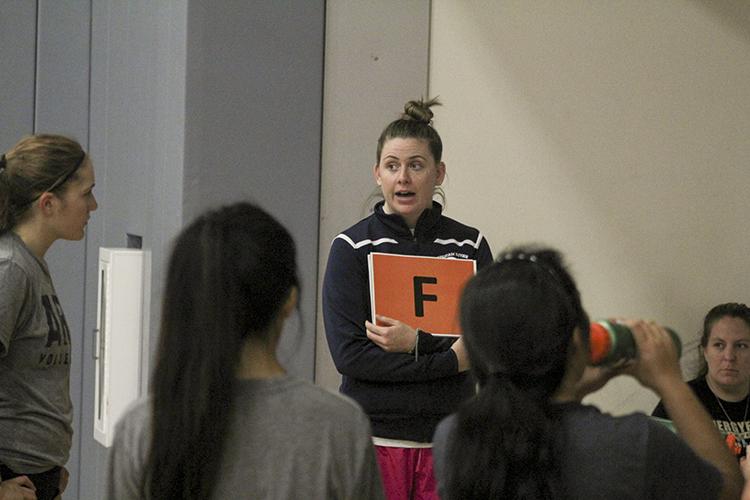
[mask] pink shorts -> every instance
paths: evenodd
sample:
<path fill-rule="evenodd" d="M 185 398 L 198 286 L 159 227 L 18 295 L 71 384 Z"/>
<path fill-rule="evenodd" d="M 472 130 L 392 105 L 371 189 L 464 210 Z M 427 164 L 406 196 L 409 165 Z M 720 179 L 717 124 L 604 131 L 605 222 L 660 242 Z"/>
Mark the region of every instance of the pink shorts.
<path fill-rule="evenodd" d="M 375 445 L 375 449 L 387 500 L 439 500 L 433 469 L 432 448 L 405 448 L 382 446 Z"/>

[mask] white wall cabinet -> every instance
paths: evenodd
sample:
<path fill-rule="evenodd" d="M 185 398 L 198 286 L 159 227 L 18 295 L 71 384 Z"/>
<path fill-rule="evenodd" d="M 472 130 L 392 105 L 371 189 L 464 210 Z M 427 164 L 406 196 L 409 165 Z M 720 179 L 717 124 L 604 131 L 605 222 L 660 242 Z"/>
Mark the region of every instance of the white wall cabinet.
<path fill-rule="evenodd" d="M 148 355 L 148 326 L 150 290 L 150 255 L 148 251 L 120 248 L 100 248 L 98 271 L 98 300 L 95 351 L 95 401 L 94 438 L 105 447 L 111 447 L 115 425 L 128 406 L 140 396 L 142 383 L 147 374 L 141 373 L 142 357 Z"/>

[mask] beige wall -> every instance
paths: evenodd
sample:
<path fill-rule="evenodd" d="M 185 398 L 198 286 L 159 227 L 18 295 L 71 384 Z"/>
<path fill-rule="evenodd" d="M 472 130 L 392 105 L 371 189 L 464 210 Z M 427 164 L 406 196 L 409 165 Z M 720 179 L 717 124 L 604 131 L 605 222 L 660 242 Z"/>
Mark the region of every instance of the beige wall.
<path fill-rule="evenodd" d="M 429 95 L 439 95 L 446 105 L 436 111 L 436 126 L 444 138 L 447 176 L 448 215 L 480 228 L 488 237 L 495 253 L 508 244 L 532 241 L 553 244 L 567 254 L 591 316 L 638 316 L 657 319 L 678 329 L 688 350 L 682 362 L 688 376 L 696 361 L 695 338 L 704 312 L 715 303 L 733 300 L 750 302 L 748 283 L 750 264 L 750 232 L 748 228 L 750 168 L 750 10 L 744 1 L 683 0 L 590 2 L 433 0 L 423 1 L 383 3 L 328 1 L 320 254 L 320 283 L 332 237 L 360 217 L 362 201 L 372 187 L 370 172 L 377 135 L 406 99 L 423 92 L 429 74 Z M 613 413 L 650 409 L 657 399 L 630 379 L 619 378 L 589 400 Z M 340 380 L 331 363 L 319 320 L 316 374 L 318 383 L 334 389 Z M 429 48 L 417 41 L 429 35 Z M 429 68 L 422 62 L 429 53 Z"/>
<path fill-rule="evenodd" d="M 695 362 L 695 337 L 707 308 L 722 301 L 749 301 L 750 233 L 748 226 L 750 175 L 750 13 L 745 3 L 676 0 L 648 1 L 503 1 L 436 0 L 432 2 L 429 93 L 440 95 L 446 105 L 436 113 L 436 126 L 444 138 L 449 215 L 483 229 L 495 253 L 508 244 L 530 241 L 550 243 L 566 252 L 592 317 L 619 315 L 653 318 L 675 327 L 691 352 L 683 359 L 686 370 Z M 589 399 L 614 413 L 653 407 L 655 396 L 623 376 Z"/>
<path fill-rule="evenodd" d="M 429 0 L 379 0 L 375 2 L 363 0 L 328 0 L 326 7 L 326 31 L 321 196 L 320 246 L 319 251 L 319 290 L 322 283 L 330 245 L 336 235 L 365 216 L 364 202 L 375 186 L 372 173 L 377 140 L 383 128 L 399 115 L 406 101 L 425 94 L 427 89 L 429 34 Z M 322 316 L 318 313 L 315 380 L 318 384 L 336 391 L 341 378 L 332 363 L 325 338 Z"/>

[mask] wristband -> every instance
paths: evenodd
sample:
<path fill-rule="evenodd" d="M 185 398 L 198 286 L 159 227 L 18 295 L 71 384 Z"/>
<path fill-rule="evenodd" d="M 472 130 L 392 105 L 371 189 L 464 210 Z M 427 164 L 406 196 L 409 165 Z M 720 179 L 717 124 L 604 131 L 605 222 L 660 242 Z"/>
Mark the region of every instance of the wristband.
<path fill-rule="evenodd" d="M 415 341 L 414 348 L 413 346 L 412 353 L 414 354 L 415 360 L 416 361 L 418 361 L 419 353 L 419 339 L 421 330 L 418 327 L 416 330 Z"/>

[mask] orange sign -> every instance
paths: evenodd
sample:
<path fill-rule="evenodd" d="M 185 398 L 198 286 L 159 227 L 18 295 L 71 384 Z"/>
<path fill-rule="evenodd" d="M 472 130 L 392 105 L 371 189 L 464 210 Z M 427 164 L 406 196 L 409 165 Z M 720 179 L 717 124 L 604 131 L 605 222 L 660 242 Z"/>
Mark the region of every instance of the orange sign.
<path fill-rule="evenodd" d="M 376 315 L 388 316 L 436 335 L 461 335 L 458 314 L 460 296 L 464 285 L 476 272 L 476 262 L 472 260 L 400 255 L 373 252 L 368 255 L 371 307 L 374 323 Z"/>

